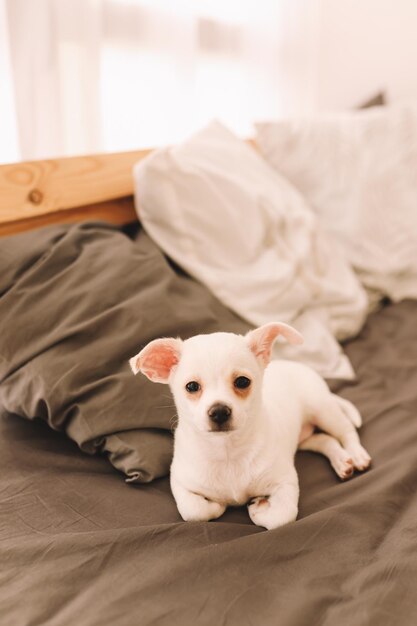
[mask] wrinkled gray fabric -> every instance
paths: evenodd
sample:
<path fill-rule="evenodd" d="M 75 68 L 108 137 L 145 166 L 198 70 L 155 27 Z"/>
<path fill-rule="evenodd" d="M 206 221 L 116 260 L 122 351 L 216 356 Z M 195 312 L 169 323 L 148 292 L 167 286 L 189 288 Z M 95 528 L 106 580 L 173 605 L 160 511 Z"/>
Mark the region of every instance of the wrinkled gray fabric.
<path fill-rule="evenodd" d="M 354 402 L 363 413 L 362 441 L 373 457 L 373 469 L 342 484 L 324 457 L 307 452 L 298 453 L 296 461 L 301 490 L 299 520 L 278 530 L 266 531 L 251 524 L 245 508 L 231 509 L 213 523 L 182 523 L 165 478 L 145 485 L 127 485 L 103 458 L 84 456 L 70 440 L 39 422 L 31 422 L 8 415 L 0 416 L 0 622 L 2 626 L 46 625 L 57 626 L 157 626 L 353 626 L 412 626 L 417 623 L 417 491 L 417 302 L 402 302 L 372 315 L 359 337 L 345 347 L 359 377 L 355 384 L 337 384 L 340 393 Z"/>
<path fill-rule="evenodd" d="M 133 241 L 115 227 L 101 223 L 88 223 L 51 227 L 19 235 L 0 239 L 0 405 L 8 411 L 29 419 L 40 418 L 48 422 L 52 428 L 65 431 L 83 450 L 90 453 L 100 450 L 108 453 L 110 461 L 133 481 L 146 482 L 168 473 L 172 452 L 171 424 L 175 411 L 168 387 L 151 383 L 143 376 L 133 376 L 127 361 L 153 338 L 173 335 L 185 338 L 198 333 L 225 330 L 245 333 L 250 327 L 214 298 L 206 288 L 175 270 L 142 229 Z"/>

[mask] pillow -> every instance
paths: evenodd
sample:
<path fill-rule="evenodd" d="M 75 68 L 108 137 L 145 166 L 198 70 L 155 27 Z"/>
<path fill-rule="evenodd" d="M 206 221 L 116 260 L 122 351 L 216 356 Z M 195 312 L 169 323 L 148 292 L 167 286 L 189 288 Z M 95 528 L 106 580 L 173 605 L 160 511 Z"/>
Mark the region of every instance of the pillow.
<path fill-rule="evenodd" d="M 298 191 L 263 160 L 255 150 L 219 123 L 214 122 L 181 145 L 156 151 L 136 165 L 134 170 L 136 206 L 142 222 L 152 237 L 164 251 L 188 272 L 206 285 L 223 303 L 252 324 L 259 325 L 276 320 L 292 323 L 305 335 L 305 344 L 301 347 L 281 345 L 275 347 L 275 355 L 304 361 L 328 377 L 352 378 L 352 371 L 333 335 L 341 339 L 355 334 L 363 323 L 366 307 L 366 298 L 356 278 L 335 247 L 321 233 L 314 215 Z"/>
<path fill-rule="evenodd" d="M 262 154 L 276 171 L 287 177 L 306 198 L 325 228 L 337 237 L 347 259 L 355 268 L 365 286 L 396 301 L 408 297 L 417 298 L 417 106 L 411 105 L 377 107 L 364 111 L 320 116 L 313 118 L 257 124 L 257 142 Z"/>
<path fill-rule="evenodd" d="M 172 454 L 171 431 L 176 410 L 166 386 L 152 384 L 143 376 L 134 377 L 127 361 L 150 340 L 164 335 L 186 337 L 198 333 L 222 330 L 244 333 L 251 327 L 224 307 L 202 286 L 188 277 L 177 273 L 142 229 L 134 242 L 113 226 L 102 223 L 84 223 L 79 225 L 50 227 L 25 234 L 0 239 L 0 315 L 2 331 L 0 337 L 0 403 L 7 411 L 29 419 L 42 418 L 55 430 L 64 430 L 85 452 L 105 451 L 114 466 L 125 473 L 129 480 L 145 482 L 168 473 Z"/>

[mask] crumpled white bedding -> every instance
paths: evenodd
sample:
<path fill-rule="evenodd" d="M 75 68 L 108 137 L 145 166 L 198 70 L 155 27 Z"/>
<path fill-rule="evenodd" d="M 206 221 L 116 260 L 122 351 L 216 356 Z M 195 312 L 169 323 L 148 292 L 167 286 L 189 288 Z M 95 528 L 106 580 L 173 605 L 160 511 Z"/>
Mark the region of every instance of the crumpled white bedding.
<path fill-rule="evenodd" d="M 277 343 L 274 357 L 300 360 L 310 365 L 325 377 L 350 379 L 354 377 L 353 369 L 337 341 L 356 335 L 363 323 L 368 309 L 366 293 L 340 251 L 337 243 L 322 230 L 314 213 L 296 188 L 277 172 L 251 147 L 218 123 L 213 123 L 179 146 L 157 150 L 134 167 L 136 207 L 142 224 L 159 246 L 185 270 L 208 287 L 226 305 L 254 325 L 278 320 L 293 324 L 304 336 L 306 342 L 300 347 Z"/>
<path fill-rule="evenodd" d="M 266 160 L 298 189 L 318 217 L 321 225 L 339 242 L 349 263 L 353 266 L 362 283 L 376 299 L 387 296 L 394 301 L 417 297 L 417 104 L 410 102 L 360 111 L 318 115 L 311 118 L 289 120 L 257 124 L 257 144 Z"/>

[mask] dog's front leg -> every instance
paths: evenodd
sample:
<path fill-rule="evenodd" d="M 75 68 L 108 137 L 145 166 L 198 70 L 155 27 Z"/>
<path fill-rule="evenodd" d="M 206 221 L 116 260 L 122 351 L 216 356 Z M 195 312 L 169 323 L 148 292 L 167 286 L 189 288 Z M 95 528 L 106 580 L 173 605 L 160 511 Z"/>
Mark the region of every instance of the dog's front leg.
<path fill-rule="evenodd" d="M 204 497 L 190 491 L 185 488 L 171 475 L 171 489 L 175 499 L 179 513 L 185 521 L 207 521 L 218 518 L 224 513 L 226 506 L 216 502 L 208 500 Z"/>
<path fill-rule="evenodd" d="M 254 524 L 264 527 L 269 530 L 282 526 L 296 519 L 298 512 L 299 489 L 298 478 L 295 468 L 292 468 L 288 473 L 277 482 L 268 496 L 260 496 L 252 500 L 248 505 L 248 509 L 249 515 Z"/>

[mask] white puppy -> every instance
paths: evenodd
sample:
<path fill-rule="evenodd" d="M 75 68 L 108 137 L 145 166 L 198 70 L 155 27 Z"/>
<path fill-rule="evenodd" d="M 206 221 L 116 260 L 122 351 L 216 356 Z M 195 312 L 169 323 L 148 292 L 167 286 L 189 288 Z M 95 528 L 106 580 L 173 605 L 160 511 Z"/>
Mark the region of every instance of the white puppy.
<path fill-rule="evenodd" d="M 296 519 L 298 510 L 299 486 L 293 458 L 297 449 L 317 451 L 326 456 L 341 479 L 349 478 L 355 469 L 362 471 L 370 465 L 370 456 L 361 445 L 355 427 L 361 426 L 361 416 L 351 403 L 331 393 L 323 379 L 306 365 L 287 361 L 270 361 L 273 342 L 279 334 L 292 344 L 302 343 L 302 337 L 295 329 L 283 323 L 271 323 L 251 331 L 245 336 L 226 333 L 199 335 L 184 341 L 172 338 L 154 340 L 129 362 L 134 373 L 140 371 L 152 381 L 169 384 L 175 399 L 179 420 L 175 435 L 174 457 L 171 468 L 171 488 L 181 516 L 188 521 L 210 520 L 221 516 L 228 505 L 247 505 L 250 517 L 255 524 L 271 530 Z M 315 433 L 316 427 L 325 432 Z"/>

